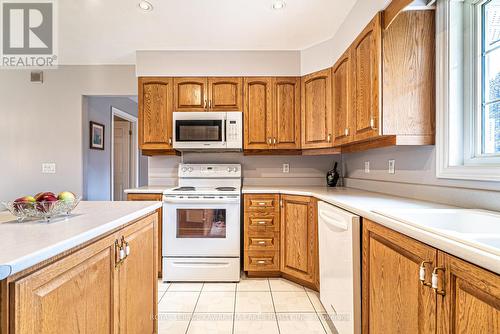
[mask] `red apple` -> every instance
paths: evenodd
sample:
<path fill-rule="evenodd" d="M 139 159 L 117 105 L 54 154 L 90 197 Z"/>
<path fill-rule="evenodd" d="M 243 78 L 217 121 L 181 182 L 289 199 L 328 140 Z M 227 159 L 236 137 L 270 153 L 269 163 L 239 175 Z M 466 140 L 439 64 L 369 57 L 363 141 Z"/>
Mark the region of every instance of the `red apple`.
<path fill-rule="evenodd" d="M 34 198 L 35 198 L 37 202 L 47 201 L 51 201 L 52 198 L 56 198 L 54 199 L 57 200 L 57 198 L 55 194 L 51 192 L 41 192 L 37 194 L 36 194 Z"/>
<path fill-rule="evenodd" d="M 54 193 L 49 192 L 45 192 L 45 193 L 36 194 L 39 196 L 35 197 L 37 202 L 37 210 L 44 212 L 46 212 L 50 210 L 54 204 L 57 200 L 58 200 Z"/>
<path fill-rule="evenodd" d="M 14 201 L 14 207 L 16 210 L 20 210 L 31 206 L 36 202 L 35 198 L 31 196 L 26 196 L 19 198 Z"/>

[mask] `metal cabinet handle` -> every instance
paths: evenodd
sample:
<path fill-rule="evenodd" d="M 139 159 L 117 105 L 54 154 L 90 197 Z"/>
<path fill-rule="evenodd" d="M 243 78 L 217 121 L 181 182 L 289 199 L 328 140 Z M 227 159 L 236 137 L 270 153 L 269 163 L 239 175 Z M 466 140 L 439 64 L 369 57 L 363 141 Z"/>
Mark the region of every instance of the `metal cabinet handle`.
<path fill-rule="evenodd" d="M 168 140 L 169 145 L 172 145 L 172 139 L 171 136 Z"/>
<path fill-rule="evenodd" d="M 205 99 L 204 102 L 204 108 L 207 109 L 207 99 Z"/>
<path fill-rule="evenodd" d="M 272 139 L 270 136 L 267 140 L 268 144 L 271 145 L 272 143 Z"/>
<path fill-rule="evenodd" d="M 419 273 L 419 279 L 422 285 L 431 287 L 433 285 L 430 283 L 425 281 L 426 277 L 426 265 L 431 264 L 432 264 L 432 261 L 424 261 L 420 264 Z"/>
<path fill-rule="evenodd" d="M 328 134 L 327 138 L 327 142 L 331 142 L 332 138 L 332 135 L 330 134 Z"/>
<path fill-rule="evenodd" d="M 375 124 L 375 120 L 374 117 L 371 117 L 370 121 L 370 125 L 371 129 L 375 129 L 377 128 Z"/>
<path fill-rule="evenodd" d="M 213 108 L 212 107 L 212 100 L 209 100 L 209 109 Z"/>
<path fill-rule="evenodd" d="M 276 145 L 277 143 L 277 139 L 275 138 L 273 138 L 273 144 Z"/>
<path fill-rule="evenodd" d="M 344 133 L 345 136 L 349 136 L 349 131 L 350 133 L 349 128 L 345 128 Z"/>
<path fill-rule="evenodd" d="M 434 289 L 435 293 L 443 296 L 445 295 L 445 291 L 444 290 L 440 288 L 439 281 L 439 271 L 445 272 L 445 268 L 443 267 L 435 267 L 432 273 L 432 288 Z"/>
<path fill-rule="evenodd" d="M 265 241 L 259 241 L 258 244 L 263 245 L 267 244 L 266 243 Z"/>

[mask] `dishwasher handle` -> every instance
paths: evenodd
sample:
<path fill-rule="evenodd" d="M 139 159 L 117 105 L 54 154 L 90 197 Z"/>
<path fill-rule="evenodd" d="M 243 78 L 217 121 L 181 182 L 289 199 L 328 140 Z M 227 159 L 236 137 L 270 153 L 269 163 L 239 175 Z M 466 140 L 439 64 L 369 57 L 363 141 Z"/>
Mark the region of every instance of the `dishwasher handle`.
<path fill-rule="evenodd" d="M 340 221 L 333 217 L 328 215 L 323 212 L 319 212 L 319 218 L 320 216 L 322 222 L 324 222 L 327 227 L 331 230 L 335 232 L 343 232 L 348 231 L 348 224 Z"/>

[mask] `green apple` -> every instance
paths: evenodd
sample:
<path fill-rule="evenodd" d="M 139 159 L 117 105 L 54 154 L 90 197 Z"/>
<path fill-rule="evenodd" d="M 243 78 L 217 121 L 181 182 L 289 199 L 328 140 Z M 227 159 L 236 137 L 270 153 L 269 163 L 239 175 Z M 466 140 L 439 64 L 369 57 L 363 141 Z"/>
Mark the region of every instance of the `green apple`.
<path fill-rule="evenodd" d="M 76 197 L 74 193 L 68 191 L 64 191 L 59 194 L 57 198 L 62 201 L 67 202 L 71 202 L 75 201 Z"/>

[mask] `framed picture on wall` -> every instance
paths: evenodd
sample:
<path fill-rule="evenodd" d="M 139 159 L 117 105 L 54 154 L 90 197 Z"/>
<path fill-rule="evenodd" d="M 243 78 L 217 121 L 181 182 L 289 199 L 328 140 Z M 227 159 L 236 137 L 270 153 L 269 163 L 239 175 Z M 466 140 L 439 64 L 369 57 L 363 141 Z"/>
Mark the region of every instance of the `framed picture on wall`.
<path fill-rule="evenodd" d="M 101 124 L 94 122 L 90 121 L 90 149 L 103 150 L 104 150 L 104 146 L 105 126 Z"/>

